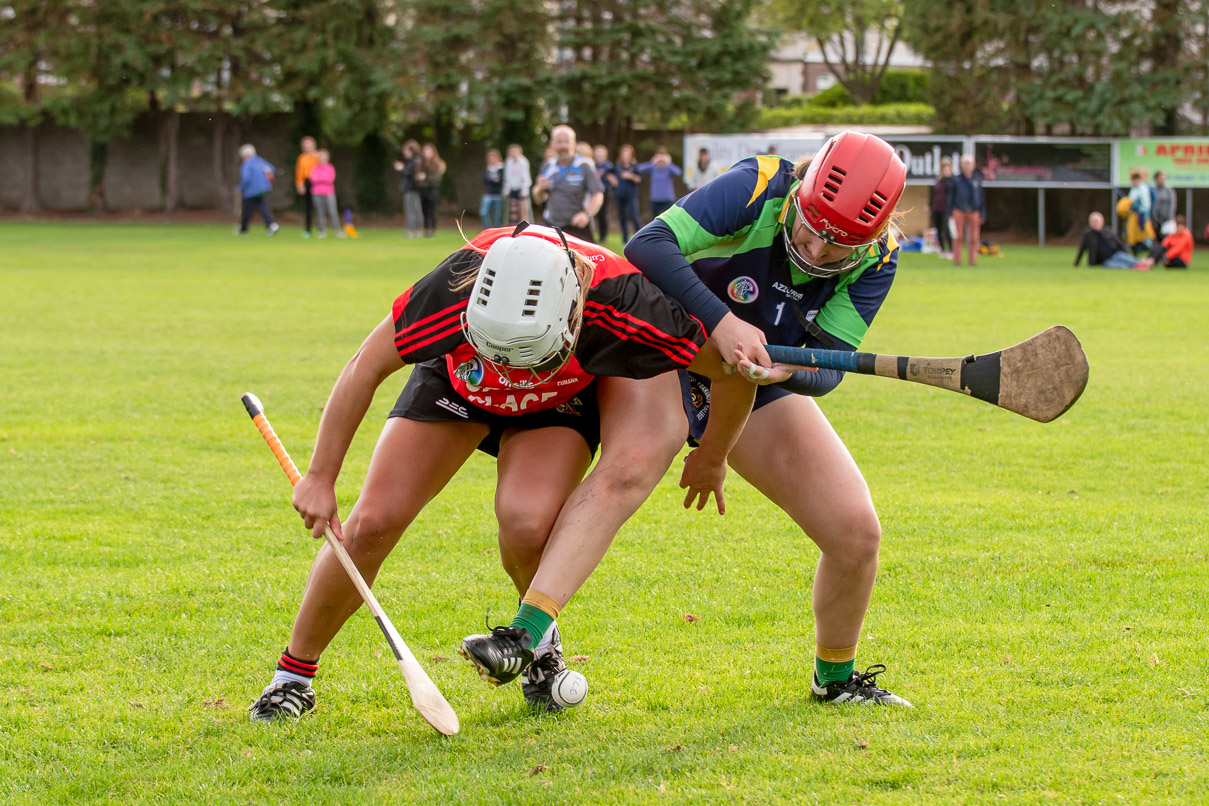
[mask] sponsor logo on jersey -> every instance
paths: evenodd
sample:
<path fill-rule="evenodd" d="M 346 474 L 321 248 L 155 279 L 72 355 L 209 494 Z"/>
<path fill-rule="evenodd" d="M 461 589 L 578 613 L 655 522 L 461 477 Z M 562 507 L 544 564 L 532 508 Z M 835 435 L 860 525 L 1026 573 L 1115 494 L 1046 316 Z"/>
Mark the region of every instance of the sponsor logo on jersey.
<path fill-rule="evenodd" d="M 741 276 L 732 281 L 728 288 L 728 296 L 733 300 L 740 303 L 750 303 L 755 301 L 759 295 L 759 288 L 755 280 L 749 276 Z"/>
<path fill-rule="evenodd" d="M 570 385 L 578 383 L 581 379 L 577 376 L 576 376 L 556 381 L 556 385 L 561 387 L 562 386 Z"/>
<path fill-rule="evenodd" d="M 804 294 L 795 290 L 781 282 L 777 282 L 773 284 L 774 290 L 780 291 L 793 300 L 799 302 L 804 298 Z"/>
<path fill-rule="evenodd" d="M 476 357 L 468 360 L 457 367 L 454 372 L 455 376 L 467 384 L 476 387 L 481 385 L 484 377 L 484 367 L 481 361 Z"/>
<path fill-rule="evenodd" d="M 474 390 L 470 390 L 467 399 L 479 407 L 499 411 L 510 411 L 515 414 L 527 411 L 532 404 L 544 404 L 553 398 L 557 397 L 557 393 L 552 391 L 519 395 L 509 393 L 491 394 L 481 394 Z"/>

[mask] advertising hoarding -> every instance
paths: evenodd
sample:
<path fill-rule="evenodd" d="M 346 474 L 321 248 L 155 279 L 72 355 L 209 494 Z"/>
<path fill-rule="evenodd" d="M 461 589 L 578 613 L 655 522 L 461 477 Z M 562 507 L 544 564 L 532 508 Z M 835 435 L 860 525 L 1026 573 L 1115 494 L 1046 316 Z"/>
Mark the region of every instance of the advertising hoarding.
<path fill-rule="evenodd" d="M 976 137 L 973 142 L 973 152 L 987 186 L 1016 187 L 1110 187 L 1112 172 L 1112 140 Z"/>
<path fill-rule="evenodd" d="M 1153 182 L 1154 173 L 1162 169 L 1167 175 L 1167 184 L 1174 187 L 1187 188 L 1200 188 L 1209 187 L 1209 138 L 1155 138 L 1151 139 L 1125 139 L 1118 141 L 1118 161 L 1114 175 L 1116 184 L 1123 187 L 1129 186 L 1129 170 L 1136 168 L 1146 169 L 1148 181 Z"/>

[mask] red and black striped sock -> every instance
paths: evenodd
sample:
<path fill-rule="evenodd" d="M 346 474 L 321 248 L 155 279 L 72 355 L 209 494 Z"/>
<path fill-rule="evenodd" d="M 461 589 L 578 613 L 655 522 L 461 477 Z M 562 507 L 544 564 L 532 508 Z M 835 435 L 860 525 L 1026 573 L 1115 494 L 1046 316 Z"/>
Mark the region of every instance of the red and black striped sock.
<path fill-rule="evenodd" d="M 288 675 L 290 679 L 295 679 L 299 682 L 310 683 L 314 678 L 318 669 L 318 659 L 310 661 L 300 659 L 290 654 L 287 647 L 281 654 L 277 666 L 277 676 L 284 676 Z"/>

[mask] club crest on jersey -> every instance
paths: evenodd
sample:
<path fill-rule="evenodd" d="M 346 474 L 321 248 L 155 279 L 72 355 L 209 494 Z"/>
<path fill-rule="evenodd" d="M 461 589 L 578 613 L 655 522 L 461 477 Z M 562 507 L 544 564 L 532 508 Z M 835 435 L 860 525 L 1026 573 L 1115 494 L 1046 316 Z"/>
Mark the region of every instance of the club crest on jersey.
<path fill-rule="evenodd" d="M 582 416 L 580 408 L 583 404 L 579 397 L 575 397 L 558 405 L 555 409 L 558 413 L 571 416 Z"/>
<path fill-rule="evenodd" d="M 483 380 L 485 372 L 482 362 L 476 357 L 468 360 L 457 367 L 454 371 L 454 375 L 461 380 L 471 386 L 480 386 Z"/>
<path fill-rule="evenodd" d="M 740 303 L 750 303 L 755 301 L 759 295 L 759 288 L 754 279 L 749 276 L 741 276 L 732 281 L 728 287 L 728 296 L 733 300 Z"/>

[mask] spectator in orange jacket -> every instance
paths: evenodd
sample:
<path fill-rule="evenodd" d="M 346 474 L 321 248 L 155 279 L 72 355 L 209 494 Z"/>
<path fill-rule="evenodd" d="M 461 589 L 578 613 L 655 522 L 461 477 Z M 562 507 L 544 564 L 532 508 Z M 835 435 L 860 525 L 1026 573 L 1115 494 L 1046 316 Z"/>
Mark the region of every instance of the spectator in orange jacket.
<path fill-rule="evenodd" d="M 1166 268 L 1188 268 L 1191 262 L 1194 245 L 1194 239 L 1186 224 L 1186 218 L 1182 215 L 1175 215 L 1176 231 L 1163 238 L 1160 246 L 1156 247 L 1154 254 L 1156 262 L 1161 261 Z"/>
<path fill-rule="evenodd" d="M 314 138 L 308 136 L 302 138 L 300 142 L 301 151 L 297 159 L 295 169 L 295 182 L 297 194 L 301 197 L 304 203 L 305 215 L 305 230 L 302 237 L 307 238 L 311 237 L 312 221 L 313 193 L 310 175 L 318 160 L 317 144 Z"/>

